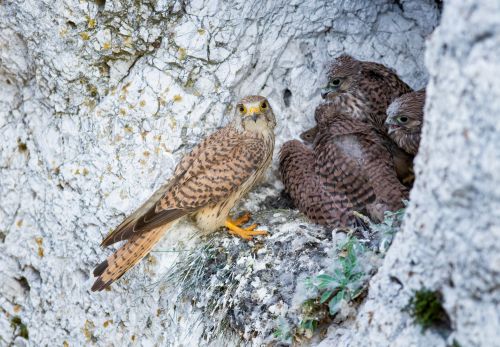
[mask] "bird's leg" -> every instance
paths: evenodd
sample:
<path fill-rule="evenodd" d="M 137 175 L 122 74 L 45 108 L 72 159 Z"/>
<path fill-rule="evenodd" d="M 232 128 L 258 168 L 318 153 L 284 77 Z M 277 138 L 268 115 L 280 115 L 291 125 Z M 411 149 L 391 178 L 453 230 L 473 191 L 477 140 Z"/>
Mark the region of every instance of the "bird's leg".
<path fill-rule="evenodd" d="M 250 220 L 251 216 L 252 215 L 248 212 L 245 212 L 243 215 L 235 219 L 232 219 L 231 222 L 235 225 L 239 227 L 240 226 L 246 223 Z"/>
<path fill-rule="evenodd" d="M 253 224 L 250 226 L 245 228 L 241 228 L 241 225 L 245 223 L 250 219 L 250 213 L 245 213 L 244 215 L 234 220 L 228 217 L 225 222 L 225 227 L 229 229 L 229 233 L 237 235 L 247 240 L 251 240 L 253 236 L 260 235 L 267 235 L 267 231 L 255 230 L 258 224 Z"/>

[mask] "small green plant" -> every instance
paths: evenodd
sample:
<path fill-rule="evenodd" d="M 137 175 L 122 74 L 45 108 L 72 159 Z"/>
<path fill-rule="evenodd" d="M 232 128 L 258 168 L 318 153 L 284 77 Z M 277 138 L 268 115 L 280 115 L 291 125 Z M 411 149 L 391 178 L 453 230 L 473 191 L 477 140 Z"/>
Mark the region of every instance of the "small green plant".
<path fill-rule="evenodd" d="M 423 331 L 424 331 L 432 327 L 450 328 L 450 320 L 448 315 L 442 305 L 442 296 L 439 292 L 423 289 L 415 292 L 414 296 L 410 301 L 408 307 L 410 315 L 412 316 L 415 322 L 421 326 Z"/>
<path fill-rule="evenodd" d="M 357 253 L 362 251 L 362 247 L 355 238 L 350 237 L 345 243 L 338 248 L 338 261 L 340 266 L 334 269 L 333 273 L 327 273 L 321 274 L 312 279 L 308 279 L 309 285 L 317 289 L 320 294 L 319 300 L 319 304 L 328 304 L 329 314 L 333 316 L 339 312 L 341 307 L 342 301 L 350 301 L 356 298 L 363 291 L 363 283 L 360 279 L 364 276 L 364 272 L 359 269 L 358 262 Z"/>

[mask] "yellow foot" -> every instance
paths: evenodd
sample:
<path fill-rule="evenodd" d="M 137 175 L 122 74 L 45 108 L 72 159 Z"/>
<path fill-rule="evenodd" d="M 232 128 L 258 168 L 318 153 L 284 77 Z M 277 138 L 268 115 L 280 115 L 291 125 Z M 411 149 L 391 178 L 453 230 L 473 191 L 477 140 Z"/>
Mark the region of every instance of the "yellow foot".
<path fill-rule="evenodd" d="M 251 216 L 252 215 L 248 212 L 245 212 L 243 215 L 235 219 L 232 219 L 228 218 L 228 220 L 238 227 L 246 223 L 250 220 Z"/>
<path fill-rule="evenodd" d="M 225 225 L 228 229 L 231 234 L 237 235 L 246 240 L 251 240 L 253 236 L 262 235 L 266 235 L 269 234 L 265 231 L 259 230 L 255 230 L 258 224 L 252 224 L 251 226 L 244 228 L 239 227 L 250 219 L 250 214 L 246 212 L 243 216 L 238 218 L 234 220 L 228 217 L 225 222 Z"/>

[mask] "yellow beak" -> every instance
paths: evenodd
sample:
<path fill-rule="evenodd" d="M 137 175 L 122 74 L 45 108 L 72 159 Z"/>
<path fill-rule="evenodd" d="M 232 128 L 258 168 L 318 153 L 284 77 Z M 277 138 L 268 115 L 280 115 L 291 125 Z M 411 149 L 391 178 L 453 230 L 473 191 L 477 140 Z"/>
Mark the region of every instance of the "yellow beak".
<path fill-rule="evenodd" d="M 258 107 L 250 107 L 247 113 L 247 115 L 252 115 L 256 113 L 260 113 L 260 108 Z"/>

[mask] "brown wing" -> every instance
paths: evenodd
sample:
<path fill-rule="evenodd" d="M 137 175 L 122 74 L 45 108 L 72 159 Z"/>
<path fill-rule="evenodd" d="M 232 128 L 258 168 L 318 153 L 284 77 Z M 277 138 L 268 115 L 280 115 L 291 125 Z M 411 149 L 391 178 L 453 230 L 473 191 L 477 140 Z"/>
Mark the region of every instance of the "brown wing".
<path fill-rule="evenodd" d="M 362 156 L 359 150 L 356 138 L 351 135 L 341 134 L 335 135 L 331 134 L 327 131 L 322 131 L 317 141 L 315 149 L 318 171 L 331 191 L 338 195 L 343 196 L 351 210 L 361 212 L 365 212 L 366 206 L 374 201 L 376 197 L 373 188 L 369 183 L 369 180 L 363 167 L 360 163 L 358 156 Z"/>
<path fill-rule="evenodd" d="M 177 219 L 209 204 L 217 202 L 227 197 L 239 187 L 262 163 L 265 159 L 263 154 L 265 150 L 263 142 L 245 133 L 239 133 L 231 127 L 222 129 L 208 137 L 183 158 L 174 171 L 174 177 L 154 193 L 152 197 L 105 238 L 101 245 L 107 246 L 116 242 L 128 239 L 135 233 L 146 232 Z"/>
<path fill-rule="evenodd" d="M 336 152 L 336 158 L 342 158 L 342 165 L 335 165 L 342 169 L 342 182 L 348 182 L 350 187 L 348 193 L 357 204 L 369 206 L 371 217 L 380 221 L 383 217 L 383 212 L 387 210 L 395 210 L 403 207 L 402 199 L 408 199 L 408 191 L 398 180 L 391 155 L 385 146 L 377 131 L 368 125 L 346 117 L 338 116 L 330 123 L 328 131 L 329 143 L 332 143 Z M 365 185 L 370 186 L 376 198 L 371 207 L 369 201 L 361 194 L 357 193 L 358 188 Z M 348 133 L 349 126 L 353 130 Z M 352 181 L 357 183 L 350 183 Z"/>
<path fill-rule="evenodd" d="M 355 219 L 352 213 L 354 207 L 346 194 L 342 191 L 336 190 L 332 183 L 331 177 L 332 161 L 327 161 L 327 169 L 323 168 L 325 163 L 321 158 L 314 157 L 316 153 L 298 141 L 294 140 L 284 144 L 280 152 L 280 172 L 286 190 L 294 202 L 295 206 L 310 219 L 314 222 L 323 225 L 335 227 L 349 226 L 354 224 Z"/>
<path fill-rule="evenodd" d="M 226 198 L 235 191 L 257 170 L 261 167 L 267 158 L 265 144 L 257 138 L 246 133 L 240 133 L 229 126 L 220 130 L 202 142 L 188 155 L 180 162 L 171 181 L 155 193 L 145 204 L 103 241 L 104 246 L 122 240 L 128 240 L 128 242 L 94 269 L 94 276 L 98 277 L 91 290 L 101 290 L 105 288 L 121 276 L 147 254 L 173 222 L 182 216 L 195 211 L 209 204 L 218 202 Z"/>

